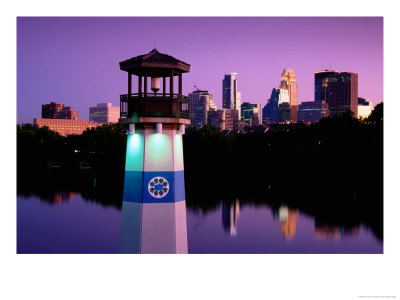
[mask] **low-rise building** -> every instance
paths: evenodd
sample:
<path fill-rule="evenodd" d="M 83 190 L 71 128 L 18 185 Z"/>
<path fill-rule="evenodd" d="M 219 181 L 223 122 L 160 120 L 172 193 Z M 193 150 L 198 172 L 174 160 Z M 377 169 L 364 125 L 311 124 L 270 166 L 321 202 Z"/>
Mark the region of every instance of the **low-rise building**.
<path fill-rule="evenodd" d="M 79 135 L 83 133 L 87 129 L 103 125 L 92 121 L 84 120 L 57 119 L 39 118 L 34 118 L 34 125 L 38 125 L 39 128 L 47 126 L 50 130 L 58 132 L 61 136 L 71 135 L 76 134 L 74 135 Z"/>

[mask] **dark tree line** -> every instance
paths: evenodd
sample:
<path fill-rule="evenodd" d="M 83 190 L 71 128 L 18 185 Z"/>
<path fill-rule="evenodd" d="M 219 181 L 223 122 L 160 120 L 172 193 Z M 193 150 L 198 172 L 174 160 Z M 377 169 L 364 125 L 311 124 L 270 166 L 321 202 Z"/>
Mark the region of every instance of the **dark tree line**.
<path fill-rule="evenodd" d="M 17 192 L 26 195 L 36 194 L 45 198 L 61 190 L 74 191 L 80 192 L 85 199 L 101 202 L 106 205 L 111 204 L 120 207 L 123 187 L 126 140 L 126 127 L 121 124 L 105 125 L 87 130 L 81 135 L 71 135 L 64 137 L 46 127 L 40 128 L 30 125 L 17 126 Z"/>

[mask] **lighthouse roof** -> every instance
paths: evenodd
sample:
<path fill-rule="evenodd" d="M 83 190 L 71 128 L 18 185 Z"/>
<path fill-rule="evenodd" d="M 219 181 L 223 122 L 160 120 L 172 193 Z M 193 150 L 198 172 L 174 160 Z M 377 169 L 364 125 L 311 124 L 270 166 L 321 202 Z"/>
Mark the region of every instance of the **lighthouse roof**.
<path fill-rule="evenodd" d="M 143 76 L 147 71 L 147 76 L 154 76 L 158 77 L 167 76 L 171 76 L 173 70 L 174 75 L 181 73 L 190 72 L 190 64 L 177 59 L 172 56 L 166 54 L 160 53 L 156 48 L 149 52 L 149 53 L 130 58 L 119 63 L 121 70 L 126 71 L 139 76 Z"/>

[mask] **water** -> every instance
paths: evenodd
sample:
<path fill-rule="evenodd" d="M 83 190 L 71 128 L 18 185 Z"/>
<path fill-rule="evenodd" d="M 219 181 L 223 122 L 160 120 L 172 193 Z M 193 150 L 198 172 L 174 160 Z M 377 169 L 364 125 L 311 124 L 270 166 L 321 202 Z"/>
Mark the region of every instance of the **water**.
<path fill-rule="evenodd" d="M 232 202 L 219 204 L 214 208 L 204 212 L 198 208 L 186 207 L 188 253 L 383 253 L 383 242 L 367 227 L 361 224 L 345 227 L 339 224 L 332 225 L 304 213 L 300 210 L 283 205 L 276 207 L 263 203 L 257 205 L 238 199 Z M 78 193 L 67 193 L 63 192 L 44 199 L 34 196 L 17 196 L 17 253 L 118 253 L 120 240 L 121 216 L 121 208 L 114 205 L 109 206 L 85 199 Z"/>
<path fill-rule="evenodd" d="M 188 241 L 190 253 L 382 253 L 383 249 L 382 242 L 374 236 L 372 232 L 363 226 L 346 229 L 336 226 L 330 226 L 322 223 L 316 222 L 314 217 L 304 214 L 297 210 L 282 206 L 277 210 L 265 205 L 256 206 L 243 204 L 240 209 L 236 209 L 236 222 L 227 222 L 235 219 L 235 217 L 225 219 L 221 216 L 229 209 L 224 204 L 214 211 L 205 215 L 188 211 L 187 215 L 188 223 Z M 235 204 L 231 204 L 230 211 L 231 216 L 235 214 Z"/>
<path fill-rule="evenodd" d="M 65 194 L 59 194 L 50 201 L 42 201 L 36 196 L 27 197 L 17 196 L 17 253 L 117 253 L 119 240 L 120 228 L 121 210 L 111 206 L 102 206 L 94 202 L 84 201 L 80 194 L 69 193 Z"/>

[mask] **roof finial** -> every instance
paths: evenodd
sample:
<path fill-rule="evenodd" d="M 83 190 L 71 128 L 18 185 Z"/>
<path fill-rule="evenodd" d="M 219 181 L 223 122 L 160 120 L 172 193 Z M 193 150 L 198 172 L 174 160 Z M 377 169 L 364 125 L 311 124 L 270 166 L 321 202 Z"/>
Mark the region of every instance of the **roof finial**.
<path fill-rule="evenodd" d="M 149 53 L 159 53 L 159 51 L 155 48 Z"/>

